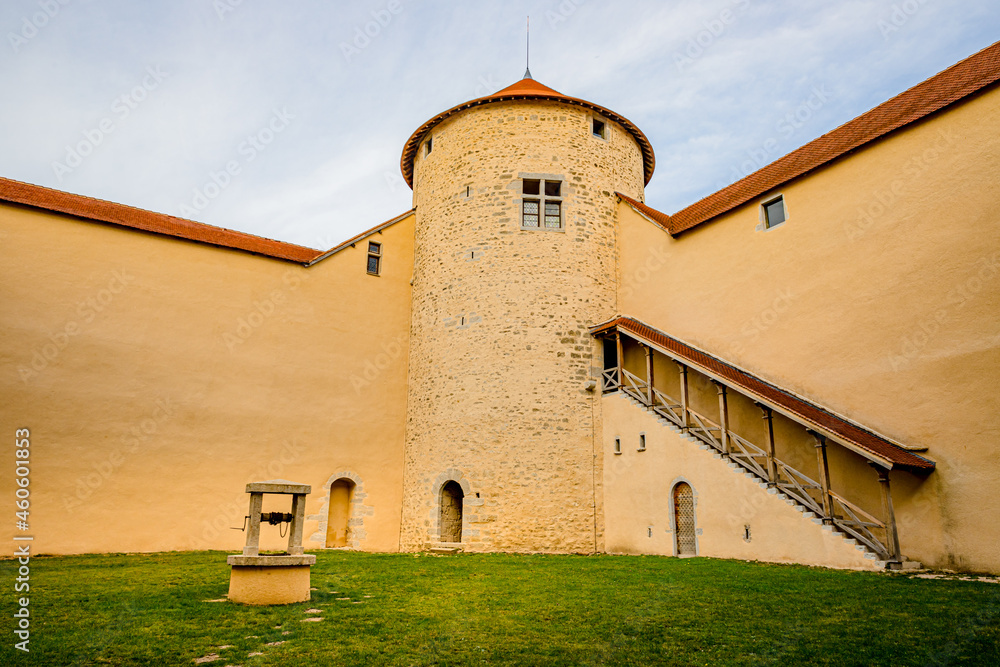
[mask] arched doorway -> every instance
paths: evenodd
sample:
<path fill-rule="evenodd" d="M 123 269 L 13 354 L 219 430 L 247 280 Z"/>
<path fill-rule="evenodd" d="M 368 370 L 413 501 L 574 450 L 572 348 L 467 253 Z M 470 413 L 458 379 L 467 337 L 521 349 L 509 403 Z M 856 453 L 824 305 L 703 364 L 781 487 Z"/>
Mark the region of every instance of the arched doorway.
<path fill-rule="evenodd" d="M 355 483 L 349 479 L 342 478 L 333 482 L 330 487 L 329 509 L 327 525 L 326 548 L 348 546 L 348 536 L 350 513 L 350 505 L 353 498 Z"/>
<path fill-rule="evenodd" d="M 462 521 L 464 492 L 459 484 L 454 481 L 449 481 L 442 487 L 440 503 L 440 542 L 460 543 L 462 539 Z"/>
<path fill-rule="evenodd" d="M 673 500 L 674 522 L 676 541 L 676 552 L 678 556 L 689 555 L 696 555 L 697 551 L 696 544 L 696 534 L 693 491 L 690 485 L 685 482 L 680 482 L 673 488 Z"/>

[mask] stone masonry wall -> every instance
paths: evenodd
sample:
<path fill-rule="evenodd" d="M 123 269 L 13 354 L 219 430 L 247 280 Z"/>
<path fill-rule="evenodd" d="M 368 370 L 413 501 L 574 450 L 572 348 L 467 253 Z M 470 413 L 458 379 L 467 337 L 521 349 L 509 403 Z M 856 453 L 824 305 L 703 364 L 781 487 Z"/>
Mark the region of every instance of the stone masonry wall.
<path fill-rule="evenodd" d="M 463 540 L 466 550 L 591 552 L 603 548 L 600 517 L 601 439 L 599 391 L 586 391 L 585 382 L 599 377 L 588 327 L 615 314 L 615 190 L 643 199 L 643 161 L 638 145 L 619 125 L 608 121 L 608 140 L 593 136 L 589 110 L 547 100 L 493 103 L 464 111 L 434 127 L 431 154 L 422 145 L 415 162 L 414 203 L 417 209 L 401 549 L 414 551 L 440 541 L 440 489 L 450 478 L 464 487 Z M 562 178 L 564 231 L 522 230 L 520 216 L 521 179 L 548 176 Z"/>

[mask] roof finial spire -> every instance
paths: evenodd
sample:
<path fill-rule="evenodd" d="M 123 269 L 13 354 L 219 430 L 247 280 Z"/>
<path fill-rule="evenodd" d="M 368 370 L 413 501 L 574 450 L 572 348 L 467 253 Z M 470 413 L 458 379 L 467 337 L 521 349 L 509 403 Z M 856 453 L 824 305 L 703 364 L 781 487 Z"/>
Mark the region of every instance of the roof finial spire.
<path fill-rule="evenodd" d="M 526 71 L 523 78 L 526 79 L 533 79 L 530 70 L 530 15 L 526 19 Z"/>

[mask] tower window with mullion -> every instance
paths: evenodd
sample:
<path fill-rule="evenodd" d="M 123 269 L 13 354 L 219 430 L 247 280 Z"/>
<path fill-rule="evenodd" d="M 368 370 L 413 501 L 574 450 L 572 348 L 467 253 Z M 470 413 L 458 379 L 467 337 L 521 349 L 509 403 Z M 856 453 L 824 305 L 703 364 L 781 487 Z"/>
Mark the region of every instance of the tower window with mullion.
<path fill-rule="evenodd" d="M 562 180 L 522 179 L 522 229 L 562 229 Z"/>

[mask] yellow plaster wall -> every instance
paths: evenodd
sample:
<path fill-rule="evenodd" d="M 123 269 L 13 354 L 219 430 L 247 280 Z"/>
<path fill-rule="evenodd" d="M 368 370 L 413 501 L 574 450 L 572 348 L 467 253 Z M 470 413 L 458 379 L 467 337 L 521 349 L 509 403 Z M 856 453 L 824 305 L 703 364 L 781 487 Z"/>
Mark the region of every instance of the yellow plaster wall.
<path fill-rule="evenodd" d="M 934 566 L 1000 571 L 1000 468 L 995 455 L 1000 428 L 1000 403 L 995 387 L 1000 371 L 1000 148 L 1000 91 L 995 88 L 756 200 L 674 239 L 622 203 L 620 207 L 620 270 L 619 310 L 739 365 L 903 443 L 927 448 L 938 469 L 925 480 L 900 471 L 892 475 L 903 553 Z M 758 231 L 760 202 L 777 193 L 784 195 L 790 219 L 769 231 Z M 855 475 L 841 475 L 845 484 L 869 484 Z"/>
<path fill-rule="evenodd" d="M 618 392 L 603 397 L 604 426 L 606 546 L 609 553 L 655 554 L 675 555 L 671 497 L 673 488 L 680 480 L 690 484 L 694 492 L 698 556 L 809 564 L 852 569 L 876 569 L 877 563 L 844 539 L 806 517 L 783 499 L 767 491 L 740 472 L 734 471 L 722 460 L 657 421 L 654 416 Z M 613 445 L 615 437 L 621 438 L 622 454 L 614 454 Z M 639 433 L 646 436 L 646 451 L 638 451 Z M 746 526 L 750 526 L 750 541 L 744 539 Z"/>
<path fill-rule="evenodd" d="M 366 275 L 366 240 L 311 267 L 4 204 L 0 208 L 0 328 L 5 334 L 0 356 L 3 450 L 12 461 L 15 428 L 31 429 L 30 529 L 36 552 L 51 553 L 241 548 L 246 534 L 229 528 L 241 525 L 250 499 L 243 489 L 248 481 L 283 478 L 312 485 L 304 536 L 306 549 L 324 546 L 329 482 L 352 475 L 357 486 L 352 507 L 354 547 L 372 550 L 398 549 L 414 218 L 410 217 L 371 237 L 383 244 L 383 273 L 379 278 Z M 276 527 L 262 527 L 262 549 L 284 548 Z M 266 496 L 264 511 L 289 511 L 289 498 Z M 13 499 L 12 475 L 3 475 L 0 494 Z"/>

